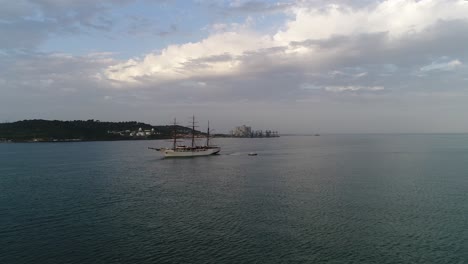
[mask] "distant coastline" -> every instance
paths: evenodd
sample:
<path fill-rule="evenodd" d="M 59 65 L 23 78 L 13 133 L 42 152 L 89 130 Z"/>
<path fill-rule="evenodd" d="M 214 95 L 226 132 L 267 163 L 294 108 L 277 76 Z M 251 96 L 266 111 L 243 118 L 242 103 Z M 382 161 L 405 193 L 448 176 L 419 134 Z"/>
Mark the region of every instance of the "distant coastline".
<path fill-rule="evenodd" d="M 148 124 L 134 121 L 126 122 L 102 122 L 98 120 L 77 120 L 71 121 L 49 120 L 36 119 L 34 120 L 26 120 L 9 123 L 0 123 L 0 143 L 20 143 L 61 142 L 105 141 L 138 140 L 146 140 L 167 139 L 172 137 L 173 126 L 155 126 Z M 178 125 L 177 130 L 181 137 L 187 135 L 193 131 L 189 128 Z M 202 132 L 196 130 L 196 133 L 202 135 Z"/>
<path fill-rule="evenodd" d="M 37 143 L 46 142 L 50 143 L 73 142 L 106 141 L 150 140 L 171 139 L 174 130 L 172 125 L 158 125 L 156 126 L 145 123 L 135 121 L 121 122 L 105 122 L 93 119 L 87 120 L 76 120 L 70 121 L 52 120 L 34 119 L 7 123 L 0 123 L 0 143 Z M 245 135 L 226 134 L 218 133 L 212 136 L 218 138 L 261 138 L 278 137 L 278 133 L 272 134 L 268 131 L 260 132 L 254 133 L 249 133 Z M 190 136 L 192 132 L 191 128 L 177 125 L 178 138 L 182 138 Z M 206 133 L 199 131 L 195 131 L 196 137 L 204 137 Z"/>

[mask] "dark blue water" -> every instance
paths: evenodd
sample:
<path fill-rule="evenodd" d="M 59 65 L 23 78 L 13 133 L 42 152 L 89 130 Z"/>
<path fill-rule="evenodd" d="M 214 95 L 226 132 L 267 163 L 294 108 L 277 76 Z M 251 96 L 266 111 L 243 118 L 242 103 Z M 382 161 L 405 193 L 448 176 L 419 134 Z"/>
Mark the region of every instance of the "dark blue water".
<path fill-rule="evenodd" d="M 0 263 L 294 263 L 468 263 L 468 135 L 324 135 L 319 137 L 283 137 L 275 139 L 218 139 L 217 143 L 222 146 L 222 155 L 189 159 L 164 159 L 145 147 L 161 145 L 165 142 L 149 141 L 17 144 L 0 144 Z M 256 157 L 246 156 L 251 150 L 259 153 Z"/>

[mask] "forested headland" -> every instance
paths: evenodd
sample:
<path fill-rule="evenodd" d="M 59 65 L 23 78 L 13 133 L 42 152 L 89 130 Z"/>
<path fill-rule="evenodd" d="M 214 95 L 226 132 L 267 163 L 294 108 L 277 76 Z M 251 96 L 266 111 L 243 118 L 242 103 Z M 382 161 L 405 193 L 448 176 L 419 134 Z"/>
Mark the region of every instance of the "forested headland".
<path fill-rule="evenodd" d="M 155 126 L 137 121 L 121 122 L 104 122 L 97 120 L 78 120 L 70 121 L 48 120 L 36 119 L 34 120 L 26 120 L 8 123 L 0 123 L 0 142 L 50 142 L 73 141 L 90 141 L 113 140 L 162 139 L 171 138 L 174 130 L 174 126 Z M 177 133 L 182 135 L 191 133 L 192 129 L 181 126 L 176 126 Z"/>

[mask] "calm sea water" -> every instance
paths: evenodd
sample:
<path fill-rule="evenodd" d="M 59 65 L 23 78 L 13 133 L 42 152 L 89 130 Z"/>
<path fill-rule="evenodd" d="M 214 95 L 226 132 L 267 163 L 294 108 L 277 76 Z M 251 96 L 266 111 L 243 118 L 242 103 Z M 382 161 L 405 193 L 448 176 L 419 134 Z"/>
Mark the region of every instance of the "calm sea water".
<path fill-rule="evenodd" d="M 0 263 L 294 263 L 468 263 L 468 135 L 323 135 L 319 137 L 283 137 L 275 139 L 218 139 L 217 143 L 222 147 L 221 155 L 188 159 L 164 159 L 146 147 L 167 144 L 163 141 L 96 142 L 71 143 L 0 144 Z M 256 157 L 246 156 L 251 150 L 259 153 Z"/>

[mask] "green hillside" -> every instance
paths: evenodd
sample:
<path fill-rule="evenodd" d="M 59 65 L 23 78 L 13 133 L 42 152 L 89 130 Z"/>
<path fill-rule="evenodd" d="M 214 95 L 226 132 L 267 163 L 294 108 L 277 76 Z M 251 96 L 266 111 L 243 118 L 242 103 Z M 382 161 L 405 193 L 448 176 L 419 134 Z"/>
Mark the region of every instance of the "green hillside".
<path fill-rule="evenodd" d="M 10 140 L 15 142 L 30 141 L 57 141 L 80 140 L 84 141 L 101 140 L 117 140 L 140 139 L 161 139 L 172 137 L 173 126 L 153 126 L 149 124 L 134 121 L 126 122 L 102 122 L 98 120 L 78 120 L 70 121 L 48 120 L 24 120 L 10 123 L 0 123 L 0 141 Z M 178 133 L 183 134 L 191 133 L 191 129 L 181 126 L 177 126 Z M 151 131 L 144 135 L 134 135 L 139 131 Z"/>

